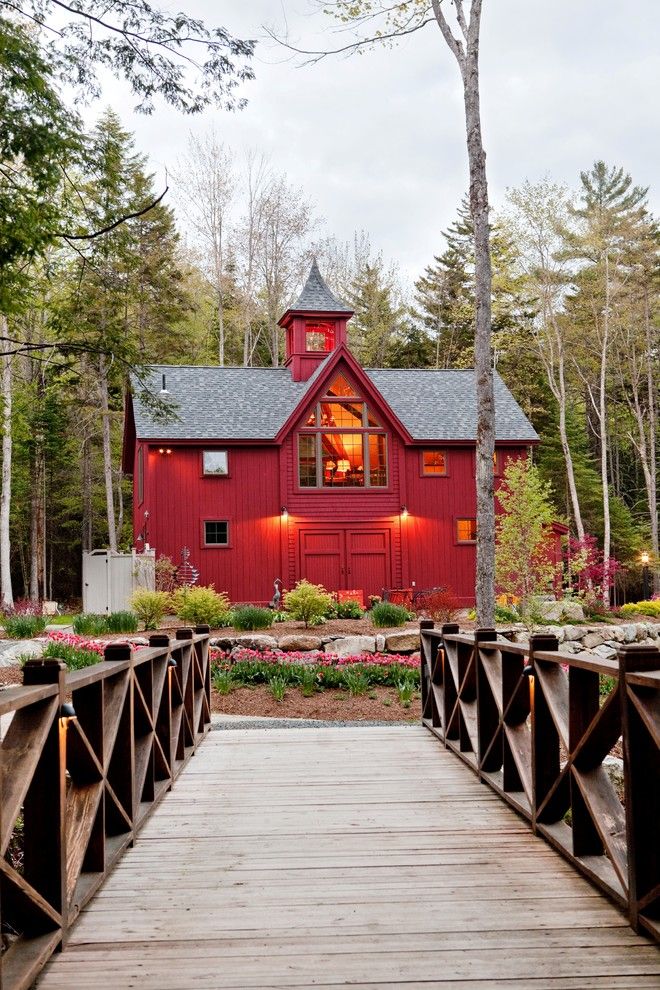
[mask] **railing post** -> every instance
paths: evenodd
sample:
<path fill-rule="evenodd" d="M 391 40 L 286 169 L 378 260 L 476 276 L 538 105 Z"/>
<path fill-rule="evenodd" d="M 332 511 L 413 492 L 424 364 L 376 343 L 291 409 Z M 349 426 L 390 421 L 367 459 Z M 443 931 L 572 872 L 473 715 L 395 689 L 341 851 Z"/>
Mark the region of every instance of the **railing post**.
<path fill-rule="evenodd" d="M 23 669 L 23 685 L 28 686 L 48 684 L 58 684 L 57 712 L 43 746 L 37 767 L 24 800 L 24 879 L 54 908 L 61 914 L 62 946 L 66 941 L 68 924 L 67 883 L 67 856 L 65 818 L 66 812 L 66 744 L 67 718 L 62 716 L 62 706 L 65 701 L 66 664 L 62 660 L 28 660 Z"/>
<path fill-rule="evenodd" d="M 636 931 L 640 930 L 640 914 L 644 907 L 652 908 L 644 903 L 644 898 L 658 888 L 660 881 L 660 841 L 658 834 L 660 815 L 660 764 L 657 742 L 650 727 L 654 709 L 658 707 L 658 687 L 629 684 L 629 675 L 660 671 L 660 649 L 638 643 L 619 647 L 618 654 L 623 746 L 626 833 L 628 857 L 628 905 L 630 924 Z M 649 723 L 645 724 L 640 709 L 644 710 Z M 657 908 L 658 896 L 650 897 Z"/>
<path fill-rule="evenodd" d="M 125 770 L 120 779 L 115 780 L 113 784 L 124 807 L 130 808 L 130 815 L 132 835 L 131 844 L 134 842 L 136 833 L 136 818 L 139 801 L 136 794 L 135 755 L 135 717 L 134 670 L 131 663 L 128 680 L 128 709 L 124 708 L 121 721 L 118 728 L 114 750 L 114 754 L 121 754 L 121 765 Z M 131 647 L 125 643 L 109 643 L 104 650 L 104 662 L 119 662 L 133 659 Z"/>
<path fill-rule="evenodd" d="M 535 653 L 557 651 L 559 646 L 558 638 L 554 635 L 537 633 L 530 636 L 526 670 L 528 674 L 531 734 L 532 776 L 532 792 L 531 825 L 535 835 L 537 830 L 537 814 L 539 806 L 559 772 L 559 744 L 557 730 L 542 692 L 537 690 L 534 662 Z"/>

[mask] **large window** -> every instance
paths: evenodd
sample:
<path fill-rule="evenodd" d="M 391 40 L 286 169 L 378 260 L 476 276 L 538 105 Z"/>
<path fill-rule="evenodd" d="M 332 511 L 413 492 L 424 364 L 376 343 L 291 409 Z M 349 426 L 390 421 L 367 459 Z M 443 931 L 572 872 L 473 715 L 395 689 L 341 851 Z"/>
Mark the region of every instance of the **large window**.
<path fill-rule="evenodd" d="M 341 374 L 333 380 L 327 392 L 309 411 L 303 427 L 298 436 L 298 453 L 299 485 L 304 488 L 382 488 L 388 485 L 387 436 L 379 421 L 351 383 Z"/>

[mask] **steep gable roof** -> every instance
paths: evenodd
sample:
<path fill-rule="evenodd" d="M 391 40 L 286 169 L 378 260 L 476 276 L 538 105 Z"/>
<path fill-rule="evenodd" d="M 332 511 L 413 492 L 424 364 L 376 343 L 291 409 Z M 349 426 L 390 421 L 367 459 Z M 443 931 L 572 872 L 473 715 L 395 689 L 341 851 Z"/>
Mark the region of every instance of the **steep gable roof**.
<path fill-rule="evenodd" d="M 293 382 L 287 368 L 204 367 L 196 366 L 154 366 L 151 370 L 148 389 L 158 395 L 163 373 L 177 418 L 165 423 L 155 420 L 136 387 L 134 399 L 135 430 L 138 438 L 148 440 L 268 441 L 274 439 L 333 361 L 331 353 L 307 381 Z M 413 440 L 435 442 L 474 442 L 476 438 L 476 401 L 474 391 L 474 370 L 458 371 L 407 369 L 362 369 Z M 496 438 L 499 442 L 511 441 L 535 442 L 539 437 L 498 374 L 495 378 Z"/>

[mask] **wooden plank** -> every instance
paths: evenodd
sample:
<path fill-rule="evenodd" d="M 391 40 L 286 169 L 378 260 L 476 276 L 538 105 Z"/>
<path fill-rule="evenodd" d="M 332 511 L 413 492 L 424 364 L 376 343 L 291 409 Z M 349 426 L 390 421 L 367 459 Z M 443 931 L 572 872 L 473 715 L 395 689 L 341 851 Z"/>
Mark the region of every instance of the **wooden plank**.
<path fill-rule="evenodd" d="M 95 899 L 82 912 L 65 953 L 52 959 L 39 981 L 39 990 L 58 990 L 78 985 L 93 990 L 189 990 L 257 990 L 314 987 L 414 988 L 525 987 L 605 988 L 654 986 L 660 983 L 660 952 L 629 929 L 624 917 L 549 846 L 539 841 L 502 801 L 419 726 L 393 729 L 237 730 L 212 733 L 144 829 L 139 843 L 127 852 Z"/>

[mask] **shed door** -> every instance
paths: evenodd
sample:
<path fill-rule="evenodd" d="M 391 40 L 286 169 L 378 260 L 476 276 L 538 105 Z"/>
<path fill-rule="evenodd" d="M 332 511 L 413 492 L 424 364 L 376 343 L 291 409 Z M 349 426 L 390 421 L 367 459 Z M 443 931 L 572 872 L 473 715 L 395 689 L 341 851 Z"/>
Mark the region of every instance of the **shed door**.
<path fill-rule="evenodd" d="M 315 584 L 322 584 L 327 590 L 334 590 L 344 587 L 345 563 L 345 547 L 344 534 L 342 530 L 315 530 L 300 530 L 300 551 L 301 577 Z"/>
<path fill-rule="evenodd" d="M 385 529 L 376 529 L 372 530 L 346 530 L 347 569 L 347 586 L 363 589 L 366 595 L 381 594 L 383 588 L 391 587 L 390 531 Z"/>
<path fill-rule="evenodd" d="M 381 594 L 383 588 L 391 586 L 391 550 L 389 529 L 329 528 L 313 528 L 299 530 L 300 567 L 299 576 L 313 583 L 322 584 L 329 592 L 344 589 L 361 589 L 366 597 L 372 594 Z"/>

